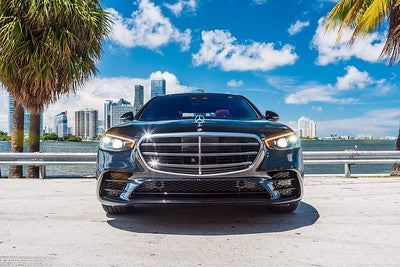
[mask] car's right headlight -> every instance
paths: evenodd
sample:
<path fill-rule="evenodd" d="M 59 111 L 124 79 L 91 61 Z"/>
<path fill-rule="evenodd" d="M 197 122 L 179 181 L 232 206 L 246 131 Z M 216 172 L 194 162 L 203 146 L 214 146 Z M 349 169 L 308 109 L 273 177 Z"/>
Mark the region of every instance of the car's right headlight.
<path fill-rule="evenodd" d="M 100 149 L 104 150 L 115 151 L 123 151 L 133 149 L 135 145 L 136 141 L 136 140 L 129 137 L 123 136 L 116 134 L 106 134 L 101 138 L 100 145 Z"/>
<path fill-rule="evenodd" d="M 300 141 L 296 134 L 293 132 L 289 132 L 291 133 L 287 133 L 273 136 L 263 139 L 264 142 L 267 147 L 267 148 L 280 150 L 291 149 L 300 147 Z"/>

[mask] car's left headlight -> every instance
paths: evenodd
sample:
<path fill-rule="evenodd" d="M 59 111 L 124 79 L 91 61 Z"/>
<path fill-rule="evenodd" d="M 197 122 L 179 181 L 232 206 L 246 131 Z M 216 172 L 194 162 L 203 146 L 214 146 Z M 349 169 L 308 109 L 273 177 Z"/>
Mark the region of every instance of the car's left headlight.
<path fill-rule="evenodd" d="M 112 151 L 123 151 L 133 149 L 137 140 L 127 137 L 116 134 L 106 134 L 101 138 L 100 145 L 100 149 Z"/>
<path fill-rule="evenodd" d="M 287 133 L 273 136 L 265 138 L 263 140 L 268 149 L 276 149 L 280 150 L 297 148 L 300 147 L 300 141 L 296 134 L 292 132 L 291 133 Z"/>

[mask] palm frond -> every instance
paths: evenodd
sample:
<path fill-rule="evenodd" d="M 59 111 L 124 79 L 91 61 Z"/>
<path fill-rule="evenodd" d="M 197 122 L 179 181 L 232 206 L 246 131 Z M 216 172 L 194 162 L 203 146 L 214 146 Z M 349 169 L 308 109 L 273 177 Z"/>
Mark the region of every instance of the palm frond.
<path fill-rule="evenodd" d="M 32 111 L 42 110 L 44 106 L 58 99 L 64 94 L 75 93 L 78 87 L 97 72 L 95 64 L 100 58 L 102 50 L 102 42 L 109 32 L 111 24 L 110 16 L 101 7 L 97 0 L 44 0 L 12 1 L 0 0 L 0 82 L 4 84 L 9 93 L 19 102 Z"/>
<path fill-rule="evenodd" d="M 354 42 L 355 37 L 360 34 L 364 35 L 371 32 L 376 30 L 385 20 L 390 10 L 391 0 L 373 0 L 368 6 L 365 11 L 360 18 L 356 23 L 350 42 Z"/>

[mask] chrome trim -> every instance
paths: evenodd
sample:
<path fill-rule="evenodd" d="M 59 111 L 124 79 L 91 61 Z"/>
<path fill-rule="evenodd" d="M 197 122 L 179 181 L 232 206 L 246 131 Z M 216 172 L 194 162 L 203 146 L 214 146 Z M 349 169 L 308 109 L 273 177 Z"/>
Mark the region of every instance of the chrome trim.
<path fill-rule="evenodd" d="M 148 169 L 154 172 L 159 173 L 180 176 L 191 176 L 195 177 L 220 176 L 239 173 L 245 172 L 259 165 L 264 157 L 265 154 L 264 145 L 260 137 L 254 134 L 235 133 L 219 132 L 184 132 L 182 133 L 175 133 L 153 134 L 142 136 L 137 143 L 135 147 L 135 150 L 139 156 L 141 161 L 145 166 Z M 201 174 L 201 169 L 206 167 L 205 166 L 198 167 L 199 171 L 199 174 L 181 173 L 172 172 L 159 170 L 153 168 L 146 162 L 140 149 L 140 147 L 143 141 L 154 138 L 171 137 L 189 137 L 187 136 L 196 137 L 196 135 L 199 139 L 198 145 L 201 146 L 201 136 L 228 137 L 242 137 L 253 138 L 257 141 L 259 145 L 259 149 L 257 153 L 257 156 L 254 161 L 250 163 L 249 167 L 242 170 L 233 171 L 220 173 L 206 174 Z M 185 166 L 191 166 L 189 165 L 184 165 L 176 164 L 179 166 L 173 166 L 173 164 L 166 165 L 170 167 L 187 168 L 192 168 L 190 167 L 182 167 Z M 223 164 L 216 164 L 219 166 L 213 165 L 209 168 L 224 167 L 231 167 L 229 166 L 223 166 Z M 199 149 L 199 166 L 200 166 L 201 154 L 201 149 Z M 163 163 L 159 163 L 160 165 Z"/>
<path fill-rule="evenodd" d="M 144 152 L 141 154 L 148 156 L 190 156 L 194 157 L 199 155 L 199 153 L 180 153 L 182 152 L 176 153 L 166 153 L 148 152 Z M 255 155 L 259 153 L 255 151 L 251 151 L 253 152 L 245 152 L 225 153 L 201 153 L 201 156 L 226 156 L 245 155 Z M 201 149 L 199 146 L 199 151 L 201 151 Z"/>
<path fill-rule="evenodd" d="M 257 143 L 252 142 L 250 143 L 204 143 L 201 145 L 206 146 L 213 146 L 217 145 L 222 146 L 232 146 L 236 145 L 247 146 L 255 146 L 259 144 Z M 180 146 L 183 144 L 181 143 L 146 143 L 141 145 L 145 146 Z M 186 147 L 187 146 L 196 146 L 199 144 L 197 143 L 184 143 Z"/>
<path fill-rule="evenodd" d="M 234 163 L 220 164 L 216 164 L 200 165 L 180 164 L 176 164 L 158 163 L 157 165 L 166 167 L 190 169 L 197 169 L 201 168 L 206 169 L 210 168 L 227 167 L 235 167 L 249 165 L 253 162 L 249 161 L 247 162 Z"/>
<path fill-rule="evenodd" d="M 201 161 L 202 157 L 201 144 L 201 136 L 199 136 L 198 139 L 199 140 L 198 143 L 198 167 L 199 175 L 203 174 L 202 173 L 202 168 Z M 199 127 L 201 126 L 200 124 Z"/>

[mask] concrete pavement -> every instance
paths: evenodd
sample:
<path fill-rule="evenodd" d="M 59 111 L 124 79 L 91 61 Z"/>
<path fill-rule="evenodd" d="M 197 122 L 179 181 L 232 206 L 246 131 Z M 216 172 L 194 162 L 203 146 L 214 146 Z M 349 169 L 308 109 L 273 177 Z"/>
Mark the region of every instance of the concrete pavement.
<path fill-rule="evenodd" d="M 312 177 L 305 180 L 305 193 L 303 201 L 294 214 L 272 214 L 261 206 L 144 206 L 137 208 L 133 214 L 122 216 L 106 216 L 95 196 L 95 181 L 90 179 L 9 180 L 0 178 L 0 266 L 96 265 L 105 266 L 159 265 L 174 266 L 206 266 L 315 265 L 331 266 L 344 265 L 400 265 L 400 178 L 369 178 L 349 179 Z"/>

